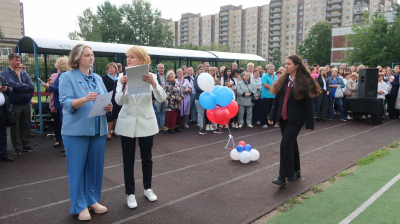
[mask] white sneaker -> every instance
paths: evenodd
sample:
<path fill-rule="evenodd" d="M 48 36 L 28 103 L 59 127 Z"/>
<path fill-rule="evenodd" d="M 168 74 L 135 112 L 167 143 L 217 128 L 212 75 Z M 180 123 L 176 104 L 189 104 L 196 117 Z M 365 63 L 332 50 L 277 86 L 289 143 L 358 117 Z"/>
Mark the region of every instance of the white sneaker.
<path fill-rule="evenodd" d="M 268 125 L 263 125 L 262 128 L 268 128 Z"/>
<path fill-rule="evenodd" d="M 250 124 L 248 124 L 247 127 L 251 128 L 254 127 Z"/>
<path fill-rule="evenodd" d="M 151 202 L 152 200 L 152 202 L 157 200 L 157 197 L 152 190 L 153 189 L 149 189 L 144 191 L 144 196 L 146 196 Z"/>
<path fill-rule="evenodd" d="M 127 204 L 129 208 L 135 208 L 137 207 L 137 203 L 135 197 L 136 196 L 132 194 L 128 196 L 127 200 Z"/>
<path fill-rule="evenodd" d="M 259 121 L 257 121 L 256 124 L 260 125 L 262 123 Z"/>
<path fill-rule="evenodd" d="M 347 120 L 351 120 L 352 119 L 349 114 L 347 117 Z"/>
<path fill-rule="evenodd" d="M 239 125 L 238 128 L 242 128 L 243 125 Z"/>
<path fill-rule="evenodd" d="M 276 124 L 272 127 L 279 128 L 279 126 L 280 125 Z"/>
<path fill-rule="evenodd" d="M 371 118 L 371 115 L 366 116 L 369 118 Z"/>

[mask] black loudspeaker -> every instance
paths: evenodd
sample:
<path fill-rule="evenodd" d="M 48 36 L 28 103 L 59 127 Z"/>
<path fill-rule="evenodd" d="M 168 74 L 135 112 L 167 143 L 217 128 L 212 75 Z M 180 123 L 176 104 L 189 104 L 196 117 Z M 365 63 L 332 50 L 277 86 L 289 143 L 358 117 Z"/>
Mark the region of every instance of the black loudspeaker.
<path fill-rule="evenodd" d="M 364 68 L 366 69 L 361 69 L 359 70 L 358 89 L 358 97 L 361 98 L 377 98 L 378 81 L 379 75 L 379 69 L 377 68 Z"/>

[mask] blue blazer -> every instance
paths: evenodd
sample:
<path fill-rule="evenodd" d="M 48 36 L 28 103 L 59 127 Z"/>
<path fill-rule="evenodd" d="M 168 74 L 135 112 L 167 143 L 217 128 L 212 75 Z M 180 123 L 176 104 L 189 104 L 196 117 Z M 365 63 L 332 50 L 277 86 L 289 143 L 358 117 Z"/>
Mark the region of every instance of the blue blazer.
<path fill-rule="evenodd" d="M 62 74 L 60 78 L 59 91 L 59 97 L 60 103 L 63 108 L 62 111 L 63 115 L 62 128 L 62 135 L 73 136 L 95 136 L 95 117 L 87 118 L 94 104 L 94 101 L 89 101 L 81 107 L 77 109 L 73 109 L 72 105 L 72 101 L 79 98 L 84 97 L 90 92 L 88 86 L 81 73 L 78 69 L 74 69 Z M 107 91 L 101 78 L 98 74 L 93 74 L 95 82 L 99 89 L 99 95 L 107 93 Z M 102 115 L 100 118 L 100 136 L 105 136 L 108 132 L 106 115 Z"/>
<path fill-rule="evenodd" d="M 399 82 L 400 76 L 399 78 L 400 74 L 400 73 L 395 75 L 394 76 L 395 79 L 392 83 L 391 81 L 392 88 L 389 94 L 389 95 L 396 96 L 398 95 L 399 87 L 400 83 Z"/>
<path fill-rule="evenodd" d="M 54 93 L 53 95 L 54 101 L 54 105 L 56 109 L 62 109 L 62 107 L 59 100 L 59 79 L 61 75 L 61 74 L 65 73 L 65 71 L 61 71 L 56 79 L 53 84 L 49 86 L 49 92 L 53 92 Z"/>

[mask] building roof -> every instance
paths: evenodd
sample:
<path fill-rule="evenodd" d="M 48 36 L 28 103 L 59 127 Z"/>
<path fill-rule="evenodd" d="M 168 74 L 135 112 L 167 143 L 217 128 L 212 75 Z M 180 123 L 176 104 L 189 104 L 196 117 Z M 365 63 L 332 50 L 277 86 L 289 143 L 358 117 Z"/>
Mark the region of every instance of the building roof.
<path fill-rule="evenodd" d="M 21 49 L 21 53 L 34 53 L 34 42 L 37 46 L 37 53 L 40 54 L 68 55 L 74 46 L 80 43 L 86 44 L 90 46 L 97 57 L 113 57 L 117 54 L 123 54 L 134 45 L 109 43 L 85 41 L 67 40 L 52 39 L 46 38 L 32 37 L 24 36 L 19 42 Z M 231 62 L 235 60 L 266 61 L 263 58 L 257 55 L 234 53 L 209 51 L 203 51 L 169 48 L 145 46 L 140 46 L 145 49 L 152 58 L 157 58 L 161 60 L 176 60 L 188 58 L 192 59 L 194 61 L 204 61 L 212 59 L 221 62 Z M 17 47 L 15 51 L 18 51 Z"/>

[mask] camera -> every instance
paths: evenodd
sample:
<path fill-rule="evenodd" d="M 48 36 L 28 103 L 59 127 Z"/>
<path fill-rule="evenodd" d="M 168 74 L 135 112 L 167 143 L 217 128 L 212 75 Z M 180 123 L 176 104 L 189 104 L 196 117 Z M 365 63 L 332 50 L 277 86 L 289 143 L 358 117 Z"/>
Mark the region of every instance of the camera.
<path fill-rule="evenodd" d="M 4 83 L 3 84 L 2 79 L 0 79 L 0 86 L 3 87 L 8 86 L 8 83 Z"/>

